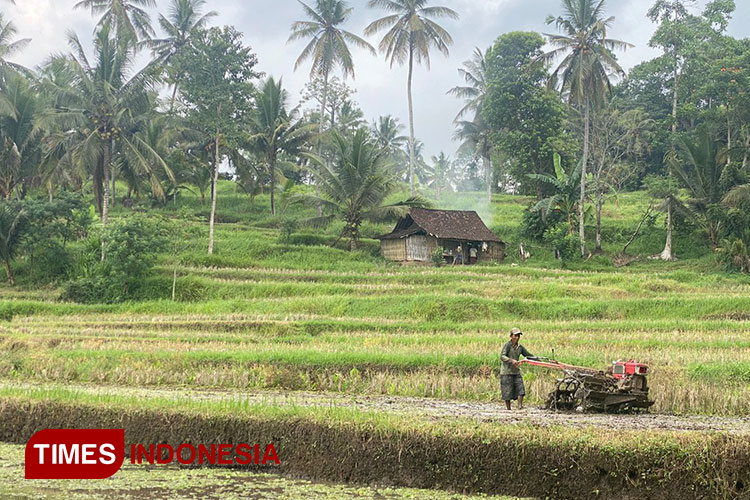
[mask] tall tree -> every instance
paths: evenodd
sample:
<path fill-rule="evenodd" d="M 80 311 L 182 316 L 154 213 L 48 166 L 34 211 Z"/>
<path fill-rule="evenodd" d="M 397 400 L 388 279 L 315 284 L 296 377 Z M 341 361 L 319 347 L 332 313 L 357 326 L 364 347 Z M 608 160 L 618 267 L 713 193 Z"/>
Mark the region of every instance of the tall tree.
<path fill-rule="evenodd" d="M 42 133 L 35 123 L 43 109 L 44 103 L 31 84 L 23 75 L 14 72 L 8 74 L 0 88 L 13 110 L 7 114 L 0 114 L 0 169 L 0 195 L 9 201 L 15 189 L 20 186 L 22 192 L 26 189 L 34 178 L 40 175 L 39 165 L 42 158 Z"/>
<path fill-rule="evenodd" d="M 449 56 L 449 47 L 453 42 L 451 35 L 433 19 L 440 18 L 458 19 L 458 14 L 448 7 L 428 6 L 429 0 L 368 0 L 368 6 L 372 8 L 382 8 L 392 13 L 376 20 L 365 28 L 365 35 L 370 36 L 383 30 L 387 30 L 379 45 L 379 49 L 390 62 L 391 67 L 396 63 L 401 64 L 408 63 L 407 85 L 410 129 L 409 152 L 409 172 L 411 195 L 415 193 L 414 177 L 415 171 L 415 141 L 412 84 L 414 63 L 423 63 L 430 69 L 430 49 L 434 47 L 445 56 Z"/>
<path fill-rule="evenodd" d="M 551 191 L 549 184 L 527 177 L 528 173 L 554 175 L 553 164 L 553 153 L 557 152 L 568 160 L 577 148 L 576 141 L 565 133 L 566 111 L 565 106 L 555 92 L 546 88 L 548 74 L 545 67 L 535 63 L 544 45 L 544 38 L 536 32 L 512 32 L 499 36 L 486 55 L 487 93 L 482 106 L 481 115 L 492 131 L 491 137 L 494 147 L 509 166 L 509 172 L 521 193 L 537 196 L 540 201 Z"/>
<path fill-rule="evenodd" d="M 11 265 L 12 261 L 16 257 L 25 238 L 29 227 L 27 215 L 19 203 L 13 203 L 4 201 L 0 201 L 0 259 L 2 259 L 5 265 L 7 277 L 11 287 L 16 284 L 15 277 Z"/>
<path fill-rule="evenodd" d="M 210 11 L 204 14 L 200 11 L 206 5 L 206 0 L 172 0 L 168 16 L 159 15 L 159 23 L 165 34 L 165 38 L 146 40 L 144 43 L 162 63 L 166 64 L 188 44 L 195 33 L 205 28 L 209 20 L 219 14 L 215 11 Z M 170 74 L 173 86 L 173 91 L 170 103 L 170 112 L 173 108 L 182 75 L 178 74 Z"/>
<path fill-rule="evenodd" d="M 460 149 L 475 155 L 482 161 L 485 179 L 487 203 L 491 203 L 492 189 L 492 163 L 491 159 L 493 151 L 493 145 L 490 136 L 491 132 L 481 114 L 477 114 L 474 121 L 460 121 L 456 123 L 458 128 L 454 134 L 455 139 L 462 141 Z"/>
<path fill-rule="evenodd" d="M 564 33 L 560 35 L 546 34 L 550 44 L 555 48 L 540 59 L 546 62 L 552 62 L 562 57 L 562 60 L 552 74 L 550 80 L 552 86 L 558 85 L 570 104 L 583 112 L 584 129 L 580 192 L 580 203 L 582 208 L 585 204 L 586 180 L 589 155 L 590 128 L 592 107 L 599 105 L 611 90 L 610 74 L 621 75 L 625 74 L 612 53 L 613 50 L 624 50 L 632 45 L 625 42 L 608 38 L 607 31 L 614 21 L 614 17 L 604 18 L 604 9 L 607 0 L 562 0 L 563 14 L 557 17 L 548 16 L 546 24 L 553 24 Z M 585 255 L 584 209 L 579 211 L 579 235 L 581 247 L 581 254 Z"/>
<path fill-rule="evenodd" d="M 646 151 L 651 140 L 650 130 L 653 125 L 653 120 L 649 119 L 645 111 L 639 108 L 623 111 L 612 101 L 593 117 L 594 130 L 591 141 L 592 160 L 591 169 L 595 207 L 596 229 L 596 253 L 602 253 L 602 230 L 601 217 L 603 205 L 608 194 L 618 192 L 628 183 L 637 179 L 642 170 L 638 168 L 638 162 Z"/>
<path fill-rule="evenodd" d="M 289 41 L 305 40 L 309 41 L 295 63 L 295 71 L 307 60 L 312 58 L 312 65 L 310 75 L 311 79 L 318 77 L 323 78 L 323 95 L 321 100 L 319 133 L 323 134 L 327 103 L 329 78 L 338 66 L 345 76 L 355 76 L 353 57 L 349 48 L 350 44 L 369 51 L 374 55 L 374 48 L 365 40 L 341 27 L 350 17 L 353 9 L 349 7 L 347 2 L 343 0 L 316 0 L 314 8 L 298 0 L 310 20 L 293 22 Z"/>
<path fill-rule="evenodd" d="M 44 80 L 41 85 L 56 99 L 55 108 L 43 116 L 41 122 L 46 130 L 78 131 L 72 144 L 68 134 L 56 134 L 58 142 L 49 146 L 53 149 L 67 142 L 72 148 L 73 163 L 82 171 L 91 170 L 96 203 L 104 227 L 108 222 L 110 195 L 110 180 L 113 169 L 125 160 L 131 168 L 149 176 L 157 175 L 154 168 L 169 170 L 162 158 L 146 144 L 138 133 L 144 122 L 139 119 L 152 111 L 148 93 L 156 79 L 154 69 L 149 66 L 137 72 L 132 71 L 134 59 L 133 52 L 110 36 L 109 26 L 105 25 L 97 34 L 94 41 L 95 61 L 90 63 L 81 43 L 75 34 L 68 39 L 74 53 L 68 57 L 54 59 L 50 64 L 58 66 L 59 71 L 69 73 L 66 77 Z"/>
<path fill-rule="evenodd" d="M 250 137 L 250 143 L 254 145 L 257 151 L 263 155 L 268 169 L 270 179 L 271 207 L 272 215 L 276 215 L 275 195 L 276 179 L 276 167 L 280 156 L 285 154 L 293 156 L 300 153 L 305 143 L 312 137 L 313 131 L 312 126 L 299 119 L 297 110 L 287 110 L 287 92 L 283 89 L 281 79 L 277 82 L 270 76 L 262 85 L 260 91 L 256 97 L 256 104 L 253 116 L 253 133 Z"/>
<path fill-rule="evenodd" d="M 133 45 L 140 39 L 142 40 L 151 38 L 154 34 L 149 13 L 144 9 L 156 7 L 156 0 L 81 0 L 73 7 L 88 9 L 95 15 L 102 14 L 97 26 L 101 29 L 105 24 L 110 26 L 109 32 L 121 42 Z"/>
<path fill-rule="evenodd" d="M 254 88 L 252 81 L 260 76 L 253 70 L 258 61 L 250 48 L 243 45 L 242 34 L 230 26 L 212 28 L 197 33 L 192 43 L 174 57 L 176 71 L 183 75 L 182 86 L 182 98 L 188 113 L 187 120 L 191 127 L 210 137 L 213 155 L 208 254 L 213 254 L 218 175 L 222 157 L 221 146 L 236 142 L 242 134 L 241 127 L 251 113 Z"/>

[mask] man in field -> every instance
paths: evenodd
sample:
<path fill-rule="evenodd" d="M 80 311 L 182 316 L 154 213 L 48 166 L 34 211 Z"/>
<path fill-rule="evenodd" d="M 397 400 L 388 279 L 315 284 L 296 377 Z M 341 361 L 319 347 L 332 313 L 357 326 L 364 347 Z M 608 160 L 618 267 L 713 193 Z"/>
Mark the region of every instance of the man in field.
<path fill-rule="evenodd" d="M 510 332 L 510 340 L 503 347 L 501 353 L 502 366 L 500 371 L 501 377 L 501 387 L 502 397 L 506 404 L 507 409 L 511 411 L 511 400 L 518 400 L 518 409 L 523 409 L 523 401 L 525 394 L 525 389 L 523 380 L 519 366 L 519 357 L 522 355 L 527 358 L 534 356 L 518 343 L 523 332 L 518 328 L 513 328 Z"/>

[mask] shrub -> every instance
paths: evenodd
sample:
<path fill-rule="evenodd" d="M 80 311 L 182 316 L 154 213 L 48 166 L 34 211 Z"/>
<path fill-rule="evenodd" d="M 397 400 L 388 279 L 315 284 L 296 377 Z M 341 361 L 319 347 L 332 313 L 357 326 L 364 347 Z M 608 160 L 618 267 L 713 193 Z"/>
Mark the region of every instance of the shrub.
<path fill-rule="evenodd" d="M 99 302 L 111 303 L 124 301 L 135 297 L 138 288 L 149 274 L 155 262 L 157 253 L 165 247 L 167 240 L 163 229 L 162 220 L 139 215 L 133 215 L 124 219 L 113 222 L 102 231 L 100 235 L 88 244 L 78 263 L 79 277 L 65 286 L 62 298 L 84 303 Z M 103 251 L 104 259 L 100 259 Z"/>
<path fill-rule="evenodd" d="M 280 242 L 288 244 L 291 240 L 293 233 L 297 231 L 298 225 L 298 221 L 295 219 L 286 219 L 282 221 L 281 226 Z"/>
<path fill-rule="evenodd" d="M 432 252 L 431 256 L 431 260 L 433 264 L 437 267 L 441 267 L 445 262 L 443 254 L 443 249 L 442 247 L 438 247 Z"/>
<path fill-rule="evenodd" d="M 567 223 L 561 223 L 545 232 L 545 241 L 559 251 L 560 258 L 563 264 L 580 256 L 580 242 L 576 235 L 571 234 Z"/>
<path fill-rule="evenodd" d="M 548 230 L 558 225 L 563 219 L 563 214 L 556 210 L 548 212 L 545 217 L 541 210 L 535 210 L 530 205 L 524 212 L 521 227 L 521 234 L 525 237 L 531 238 L 537 241 L 544 241 L 544 233 Z"/>
<path fill-rule="evenodd" d="M 728 271 L 737 271 L 745 273 L 750 272 L 750 249 L 746 242 L 750 240 L 750 231 L 745 234 L 745 241 L 739 238 L 735 238 L 722 240 L 720 247 L 716 251 L 719 262 L 723 265 L 724 269 Z"/>

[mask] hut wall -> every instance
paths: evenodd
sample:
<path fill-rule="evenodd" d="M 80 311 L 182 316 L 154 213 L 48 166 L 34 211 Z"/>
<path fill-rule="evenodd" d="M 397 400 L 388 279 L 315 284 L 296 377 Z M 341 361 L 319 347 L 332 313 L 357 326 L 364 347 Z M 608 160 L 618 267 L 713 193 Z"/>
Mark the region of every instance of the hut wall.
<path fill-rule="evenodd" d="M 405 239 L 397 239 L 395 240 L 381 240 L 381 255 L 388 260 L 397 261 L 403 261 L 407 260 L 406 245 Z"/>
<path fill-rule="evenodd" d="M 430 259 L 430 254 L 427 237 L 424 235 L 412 235 L 406 238 L 406 260 L 413 261 L 428 262 Z"/>
<path fill-rule="evenodd" d="M 505 245 L 501 243 L 495 242 L 488 242 L 488 248 L 486 252 L 479 252 L 478 262 L 503 262 L 505 255 Z"/>

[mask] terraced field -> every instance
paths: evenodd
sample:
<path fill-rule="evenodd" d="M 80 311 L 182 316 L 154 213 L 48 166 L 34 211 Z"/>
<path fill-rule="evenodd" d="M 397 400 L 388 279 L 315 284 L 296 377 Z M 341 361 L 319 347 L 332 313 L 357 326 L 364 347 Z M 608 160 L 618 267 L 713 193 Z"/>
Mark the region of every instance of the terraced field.
<path fill-rule="evenodd" d="M 750 279 L 714 271 L 715 264 L 703 258 L 667 264 L 647 260 L 617 271 L 598 257 L 567 270 L 544 258 L 480 267 L 403 267 L 384 263 L 374 255 L 374 242 L 364 241 L 365 250 L 355 253 L 303 242 L 279 243 L 278 232 L 256 222 L 219 225 L 216 256 L 204 256 L 202 234 L 187 242 L 181 255 L 162 255 L 156 276 L 144 285 L 142 300 L 130 303 L 86 305 L 60 302 L 58 288 L 0 288 L 0 441 L 23 443 L 33 429 L 63 426 L 122 426 L 130 442 L 238 439 L 252 429 L 258 439 L 279 439 L 288 462 L 283 474 L 340 482 L 442 488 L 456 491 L 561 498 L 642 494 L 652 498 L 696 497 L 747 498 L 750 394 Z M 524 328 L 523 342 L 532 353 L 579 365 L 604 368 L 614 360 L 634 358 L 649 365 L 654 415 L 614 417 L 551 415 L 538 409 L 509 413 L 502 410 L 498 384 L 499 352 L 512 326 Z M 525 371 L 530 405 L 541 405 L 557 374 L 529 367 Z M 498 212 L 518 214 L 523 205 L 498 208 Z M 170 299 L 174 269 L 178 275 L 174 302 Z M 331 450 L 332 457 L 310 452 L 316 449 Z M 635 465 L 629 456 L 649 457 Z"/>
<path fill-rule="evenodd" d="M 534 353 L 580 365 L 605 368 L 612 360 L 636 358 L 652 367 L 650 382 L 658 412 L 728 415 L 746 415 L 750 407 L 750 331 L 746 320 L 750 305 L 750 285 L 730 278 L 678 272 L 598 273 L 498 266 L 480 269 L 384 268 L 382 272 L 357 273 L 314 270 L 186 268 L 180 271 L 217 295 L 200 302 L 151 301 L 125 305 L 88 306 L 36 301 L 5 302 L 0 310 L 9 321 L 0 324 L 0 376 L 8 380 L 234 389 L 281 389 L 498 401 L 499 352 L 511 327 L 518 324 L 525 330 L 524 344 Z M 556 376 L 541 369 L 527 369 L 533 403 L 544 398 Z"/>

